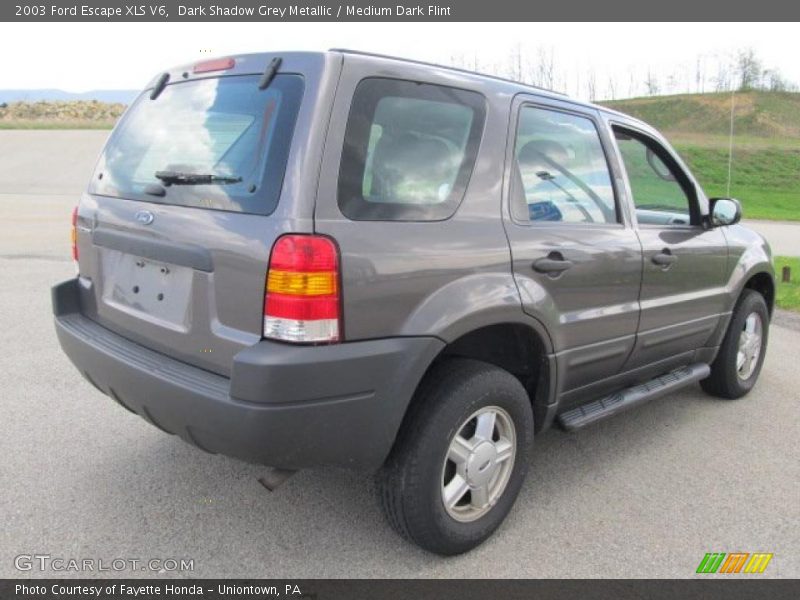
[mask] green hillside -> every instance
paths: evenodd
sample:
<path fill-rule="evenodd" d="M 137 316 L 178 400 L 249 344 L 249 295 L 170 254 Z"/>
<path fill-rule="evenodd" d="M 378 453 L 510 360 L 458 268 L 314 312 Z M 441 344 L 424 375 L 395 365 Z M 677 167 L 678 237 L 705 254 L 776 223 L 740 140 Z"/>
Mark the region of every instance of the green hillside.
<path fill-rule="evenodd" d="M 605 102 L 601 104 L 642 119 L 662 131 L 681 132 L 728 136 L 730 124 L 731 93 L 725 93 L 689 94 L 669 96 L 657 96 Z M 791 138 L 800 139 L 800 93 L 784 92 L 749 91 L 736 93 L 734 98 L 735 110 L 734 126 L 736 134 L 745 136 Z"/>
<path fill-rule="evenodd" d="M 746 218 L 800 220 L 800 93 L 753 91 L 735 94 L 733 165 L 731 195 L 742 201 Z M 606 102 L 602 104 L 646 121 L 660 130 L 669 138 L 710 196 L 726 195 L 731 97 L 729 93 L 715 93 L 652 97 Z"/>

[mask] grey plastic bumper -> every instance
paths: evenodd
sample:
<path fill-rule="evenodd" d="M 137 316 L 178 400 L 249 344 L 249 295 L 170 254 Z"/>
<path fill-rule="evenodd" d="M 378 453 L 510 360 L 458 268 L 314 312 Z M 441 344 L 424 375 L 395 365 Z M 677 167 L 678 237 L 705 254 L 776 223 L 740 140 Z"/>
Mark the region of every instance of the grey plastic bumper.
<path fill-rule="evenodd" d="M 408 404 L 419 380 L 444 343 L 431 337 L 397 338 L 323 346 L 298 346 L 262 341 L 236 355 L 230 379 L 176 360 L 146 348 L 105 328 L 81 314 L 76 280 L 69 280 L 53 288 L 52 293 L 57 334 L 62 348 L 81 373 L 101 391 L 166 432 L 175 434 L 204 450 L 282 468 L 300 468 L 327 464 L 373 470 L 381 465 L 390 450 Z"/>

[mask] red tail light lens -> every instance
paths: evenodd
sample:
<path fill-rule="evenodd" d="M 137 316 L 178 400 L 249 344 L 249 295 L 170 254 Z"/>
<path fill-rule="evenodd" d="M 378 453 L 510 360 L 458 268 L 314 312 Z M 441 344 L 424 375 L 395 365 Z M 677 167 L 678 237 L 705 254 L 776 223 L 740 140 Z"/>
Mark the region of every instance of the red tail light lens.
<path fill-rule="evenodd" d="M 339 342 L 341 329 L 341 309 L 339 283 L 339 258 L 337 246 L 329 237 L 311 235 L 284 235 L 275 242 L 270 259 L 265 296 L 263 336 L 268 338 L 301 343 Z"/>
<path fill-rule="evenodd" d="M 73 261 L 78 261 L 77 233 L 77 225 L 78 209 L 79 208 L 75 207 L 72 212 L 71 221 L 71 251 Z"/>

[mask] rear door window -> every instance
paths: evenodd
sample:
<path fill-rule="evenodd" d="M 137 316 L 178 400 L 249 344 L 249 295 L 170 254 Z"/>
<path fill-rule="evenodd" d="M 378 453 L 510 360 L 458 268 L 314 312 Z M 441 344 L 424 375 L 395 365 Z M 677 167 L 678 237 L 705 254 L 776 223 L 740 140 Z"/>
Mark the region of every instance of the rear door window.
<path fill-rule="evenodd" d="M 562 222 L 586 224 L 605 224 L 618 222 L 614 190 L 608 164 L 597 128 L 591 119 L 580 115 L 532 106 L 523 106 L 520 111 L 516 143 L 514 169 L 512 173 L 512 209 L 517 220 L 535 222 Z"/>
<path fill-rule="evenodd" d="M 170 85 L 153 101 L 146 92 L 138 98 L 114 132 L 100 159 L 90 192 L 95 194 L 143 201 L 246 213 L 270 214 L 276 206 L 280 192 L 296 119 L 303 92 L 303 78 L 298 75 L 278 74 L 266 90 L 258 90 L 259 76 L 232 76 L 181 82 Z M 164 172 L 185 174 L 189 177 L 182 183 L 164 179 Z M 191 177 L 205 175 L 223 178 L 212 182 L 191 182 Z"/>
<path fill-rule="evenodd" d="M 475 92 L 435 85 L 380 78 L 368 78 L 359 83 L 355 91 L 347 124 L 338 185 L 338 203 L 343 213 L 353 220 L 442 220 L 452 215 L 463 198 L 476 158 L 485 117 L 485 104 L 483 96 Z"/>

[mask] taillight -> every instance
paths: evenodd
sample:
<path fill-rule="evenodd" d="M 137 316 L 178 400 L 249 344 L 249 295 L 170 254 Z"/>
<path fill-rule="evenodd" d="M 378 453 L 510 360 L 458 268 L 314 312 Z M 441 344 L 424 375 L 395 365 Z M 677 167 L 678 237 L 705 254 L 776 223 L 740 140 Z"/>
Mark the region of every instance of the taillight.
<path fill-rule="evenodd" d="M 341 329 L 341 311 L 339 281 L 339 259 L 337 246 L 330 238 L 313 235 L 283 235 L 275 243 L 271 253 L 265 293 L 263 336 L 268 338 L 291 342 L 314 343 L 339 341 Z"/>
<path fill-rule="evenodd" d="M 72 212 L 71 223 L 71 251 L 73 261 L 78 261 L 77 233 L 77 225 L 78 209 L 79 208 L 75 207 Z"/>

